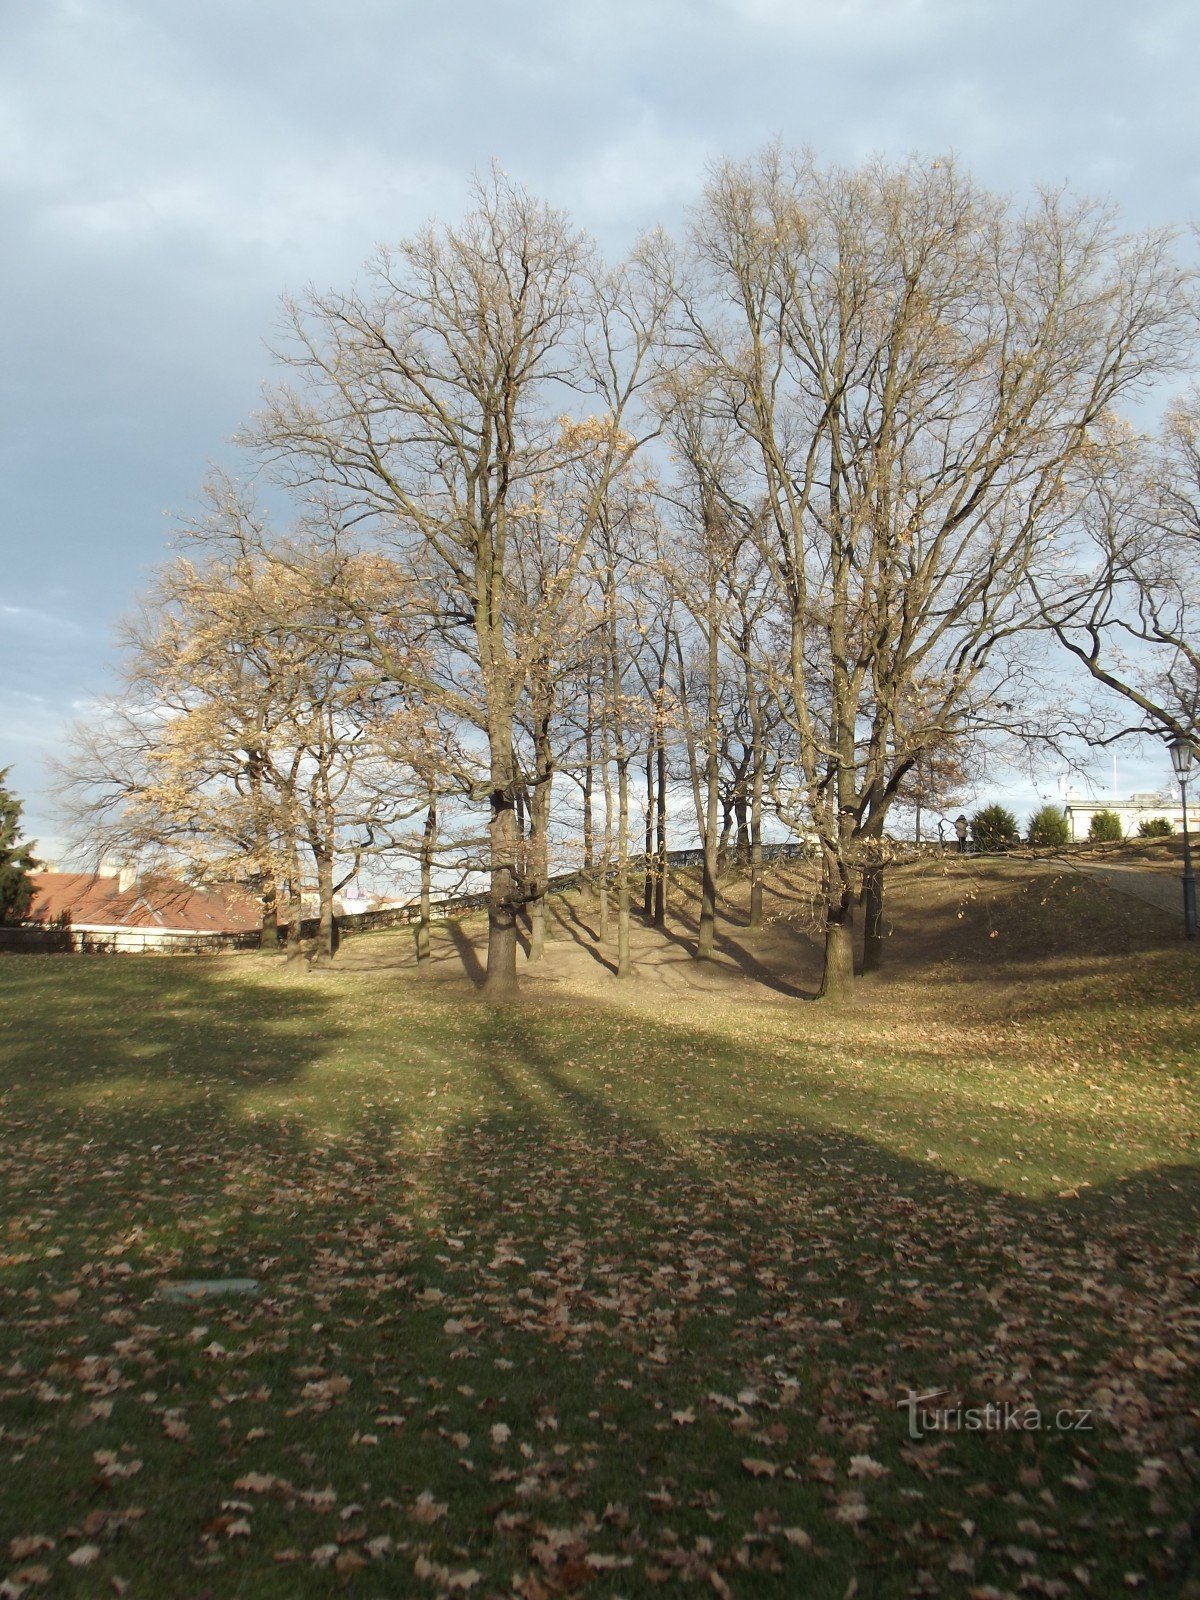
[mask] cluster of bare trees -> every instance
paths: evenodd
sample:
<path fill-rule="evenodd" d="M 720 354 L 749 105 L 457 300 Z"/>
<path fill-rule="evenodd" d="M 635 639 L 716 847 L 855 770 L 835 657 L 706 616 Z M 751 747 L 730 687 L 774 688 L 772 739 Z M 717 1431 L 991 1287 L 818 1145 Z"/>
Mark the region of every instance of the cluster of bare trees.
<path fill-rule="evenodd" d="M 487 992 L 501 999 L 515 989 L 518 919 L 528 917 L 532 956 L 541 953 L 551 858 L 571 851 L 597 886 L 606 934 L 614 900 L 618 972 L 629 972 L 631 901 L 662 923 L 669 794 L 690 795 L 704 860 L 697 955 L 712 955 L 722 866 L 734 854 L 750 871 L 752 920 L 760 919 L 764 819 L 812 841 L 822 864 L 827 994 L 851 984 L 854 904 L 866 901 L 865 966 L 880 957 L 886 822 L 896 805 L 922 803 L 988 729 L 1044 734 L 1046 630 L 1157 724 L 1196 726 L 1197 402 L 1173 414 L 1161 445 L 1147 446 L 1116 421 L 1116 408 L 1183 364 L 1193 337 L 1192 283 L 1163 236 L 1122 237 L 1105 209 L 1051 194 L 1019 213 L 946 161 L 832 170 L 775 148 L 714 170 L 686 241 L 651 235 L 616 269 L 560 214 L 494 175 L 460 227 L 429 230 L 373 260 L 360 288 L 289 302 L 278 357 L 285 377 L 246 432 L 245 445 L 305 509 L 289 536 L 269 536 L 238 489 L 221 485 L 188 553 L 166 569 L 127 636 L 128 681 L 69 763 L 91 818 L 258 885 L 270 921 L 314 865 L 328 950 L 333 892 L 372 850 L 405 850 L 420 862 L 424 898 L 438 865 L 488 874 Z"/>

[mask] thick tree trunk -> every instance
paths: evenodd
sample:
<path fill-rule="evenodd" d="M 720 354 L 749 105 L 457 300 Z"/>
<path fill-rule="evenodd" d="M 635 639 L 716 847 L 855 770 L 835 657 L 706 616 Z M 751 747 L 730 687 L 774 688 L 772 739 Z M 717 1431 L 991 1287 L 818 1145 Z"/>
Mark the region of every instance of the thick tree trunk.
<path fill-rule="evenodd" d="M 528 868 L 528 843 L 526 822 L 527 810 L 525 789 L 522 785 L 515 791 L 515 811 L 516 869 L 519 878 L 525 878 Z"/>
<path fill-rule="evenodd" d="M 852 993 L 854 985 L 854 954 L 853 949 L 854 897 L 848 876 L 839 859 L 832 860 L 827 856 L 825 867 L 826 905 L 825 952 L 824 970 L 817 998 L 844 999 Z"/>
<path fill-rule="evenodd" d="M 760 770 L 756 774 L 751 796 L 750 823 L 750 883 L 749 926 L 750 930 L 759 930 L 763 924 L 763 852 L 762 829 L 762 783 Z"/>
<path fill-rule="evenodd" d="M 548 878 L 548 829 L 551 794 L 551 773 L 539 771 L 538 778 L 530 804 L 530 834 L 528 854 L 528 870 L 532 879 L 534 892 L 529 902 L 530 932 L 529 961 L 540 960 L 544 954 L 547 926 L 546 890 Z"/>
<path fill-rule="evenodd" d="M 289 961 L 298 958 L 301 953 L 303 915 L 302 882 L 299 854 L 296 844 L 291 842 L 288 852 L 289 864 L 288 897 L 287 950 Z"/>
<path fill-rule="evenodd" d="M 258 896 L 261 908 L 260 949 L 274 949 L 278 943 L 279 920 L 278 887 L 273 878 L 263 879 Z"/>
<path fill-rule="evenodd" d="M 604 804 L 604 821 L 602 845 L 597 881 L 599 936 L 601 942 L 607 943 L 611 936 L 611 924 L 608 888 L 609 869 L 612 858 L 612 846 L 614 809 L 612 785 L 609 767 L 609 753 L 608 732 L 606 727 L 601 736 L 601 761 Z"/>
<path fill-rule="evenodd" d="M 655 878 L 654 923 L 657 928 L 665 929 L 666 917 L 667 846 L 667 761 L 665 745 L 660 735 L 657 748 L 656 853 L 657 860 Z"/>
<path fill-rule="evenodd" d="M 514 999 L 518 992 L 516 959 L 517 945 L 516 897 L 518 884 L 516 867 L 518 840 L 510 771 L 506 760 L 493 757 L 489 831 L 490 856 L 489 929 L 486 975 L 482 992 L 490 1002 L 501 1003 Z"/>
<path fill-rule="evenodd" d="M 884 930 L 884 867 L 882 863 L 873 863 L 867 867 L 864 873 L 863 897 L 865 919 L 863 961 L 862 969 L 864 973 L 877 970 L 882 962 Z"/>
<path fill-rule="evenodd" d="M 729 849 L 729 840 L 733 827 L 734 814 L 730 804 L 722 803 L 721 824 L 718 838 L 717 851 L 718 872 L 723 872 L 728 861 Z"/>
<path fill-rule="evenodd" d="M 333 904 L 333 880 L 334 864 L 332 854 L 323 850 L 316 860 L 318 884 L 319 914 L 317 943 L 315 957 L 317 964 L 325 965 L 331 962 L 337 948 L 338 936 Z"/>
<path fill-rule="evenodd" d="M 584 730 L 584 750 L 583 809 L 582 821 L 583 831 L 583 878 L 589 885 L 594 877 L 595 861 L 593 799 L 594 773 L 594 741 L 592 719 L 592 689 L 589 675 L 587 692 L 586 719 Z"/>
<path fill-rule="evenodd" d="M 706 636 L 707 672 L 707 693 L 705 751 L 706 792 L 703 821 L 704 830 L 701 904 L 696 955 L 698 959 L 711 959 L 714 955 L 717 884 L 720 871 L 720 853 L 718 841 L 719 773 L 719 700 L 720 689 L 717 573 L 710 560 Z M 706 524 L 712 509 L 706 506 Z"/>
<path fill-rule="evenodd" d="M 644 917 L 649 920 L 653 912 L 655 871 L 654 848 L 654 749 L 652 740 L 646 754 L 646 787 L 643 910 Z"/>
<path fill-rule="evenodd" d="M 717 814 L 719 805 L 717 759 L 714 728 L 709 731 L 713 736 L 707 759 L 707 795 L 705 808 L 700 916 L 696 954 L 698 959 L 713 959 L 715 938 L 717 889 L 719 874 L 719 855 Z"/>
<path fill-rule="evenodd" d="M 717 855 L 715 841 L 711 849 L 706 842 L 702 867 L 701 902 L 696 955 L 698 959 L 711 959 L 714 955 L 716 911 Z"/>
<path fill-rule="evenodd" d="M 827 915 L 824 971 L 818 997 L 828 999 L 845 999 L 853 992 L 854 982 L 853 947 L 853 915 L 849 908 L 836 915 L 831 907 Z"/>
<path fill-rule="evenodd" d="M 628 760 L 622 753 L 618 759 L 617 911 L 617 977 L 622 979 L 630 976 L 632 969 L 630 930 L 629 839 Z"/>
<path fill-rule="evenodd" d="M 264 799 L 264 775 L 267 765 L 266 753 L 251 747 L 247 752 L 247 769 L 255 831 L 258 892 L 262 913 L 260 949 L 274 948 L 278 945 L 280 924 L 279 887 L 272 861 L 270 815 Z"/>
<path fill-rule="evenodd" d="M 734 859 L 739 866 L 748 865 L 750 857 L 750 829 L 748 817 L 748 799 L 743 791 L 735 796 L 733 803 L 733 810 L 736 826 L 734 853 Z"/>
<path fill-rule="evenodd" d="M 431 883 L 433 859 L 436 846 L 437 820 L 436 801 L 430 800 L 422 837 L 420 865 L 419 917 L 415 934 L 416 956 L 419 969 L 424 969 L 431 957 Z"/>

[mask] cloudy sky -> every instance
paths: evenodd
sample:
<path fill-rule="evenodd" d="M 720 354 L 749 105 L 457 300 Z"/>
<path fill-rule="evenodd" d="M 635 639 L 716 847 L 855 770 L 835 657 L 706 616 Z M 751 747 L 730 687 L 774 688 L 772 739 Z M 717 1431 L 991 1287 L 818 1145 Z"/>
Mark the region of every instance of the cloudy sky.
<path fill-rule="evenodd" d="M 1200 102 L 1195 93 L 1200 7 L 1179 0 L 657 0 L 608 3 L 366 0 L 0 0 L 0 530 L 0 767 L 9 764 L 32 831 L 55 847 L 44 765 L 68 723 L 110 682 L 114 626 L 168 550 L 174 519 L 187 514 L 210 462 L 239 469 L 229 438 L 253 408 L 272 366 L 266 348 L 281 292 L 349 283 L 376 243 L 401 238 L 427 218 L 461 216 L 471 176 L 497 159 L 512 176 L 567 210 L 615 253 L 653 222 L 677 226 L 714 157 L 747 154 L 771 138 L 812 146 L 824 161 L 954 150 L 980 181 L 1020 197 L 1045 184 L 1110 196 L 1131 228 L 1200 220 Z M 1128 765 L 1130 784 L 1159 781 L 1156 768 Z"/>

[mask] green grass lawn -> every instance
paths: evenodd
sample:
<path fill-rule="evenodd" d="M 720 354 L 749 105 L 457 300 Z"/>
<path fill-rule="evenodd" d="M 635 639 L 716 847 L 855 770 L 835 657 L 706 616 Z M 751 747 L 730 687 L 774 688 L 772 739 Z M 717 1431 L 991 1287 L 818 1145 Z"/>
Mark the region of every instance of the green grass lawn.
<path fill-rule="evenodd" d="M 643 1596 L 677 1592 L 742 1596 L 1093 1595 L 1178 1593 L 1197 1501 L 1196 959 L 1175 940 L 1106 940 L 1102 890 L 1085 887 L 1099 921 L 1057 936 L 1072 887 L 1056 884 L 1042 900 L 1009 878 L 971 898 L 958 946 L 876 985 L 849 1011 L 761 997 L 570 996 L 492 1014 L 459 989 L 368 970 L 298 975 L 267 959 L 0 958 L 0 1180 L 3 1186 L 0 1594 L 167 1596 Z M 228 1275 L 259 1278 L 259 1298 L 175 1304 L 160 1294 L 163 1283 Z M 911 1439 L 901 1397 L 937 1389 L 943 1426 Z M 969 1429 L 954 1408 L 1009 1404 L 1030 1427 Z"/>

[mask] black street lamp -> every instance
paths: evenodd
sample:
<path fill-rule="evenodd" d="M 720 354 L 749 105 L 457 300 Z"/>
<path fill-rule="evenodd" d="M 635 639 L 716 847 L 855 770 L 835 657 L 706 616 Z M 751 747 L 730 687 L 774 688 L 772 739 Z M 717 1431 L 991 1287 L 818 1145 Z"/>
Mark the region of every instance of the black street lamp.
<path fill-rule="evenodd" d="M 1183 890 L 1185 933 L 1188 938 L 1197 938 L 1196 882 L 1192 862 L 1187 812 L 1187 785 L 1191 775 L 1196 752 L 1192 740 L 1178 735 L 1168 742 L 1174 772 L 1180 787 L 1183 818 L 1184 857 Z"/>

